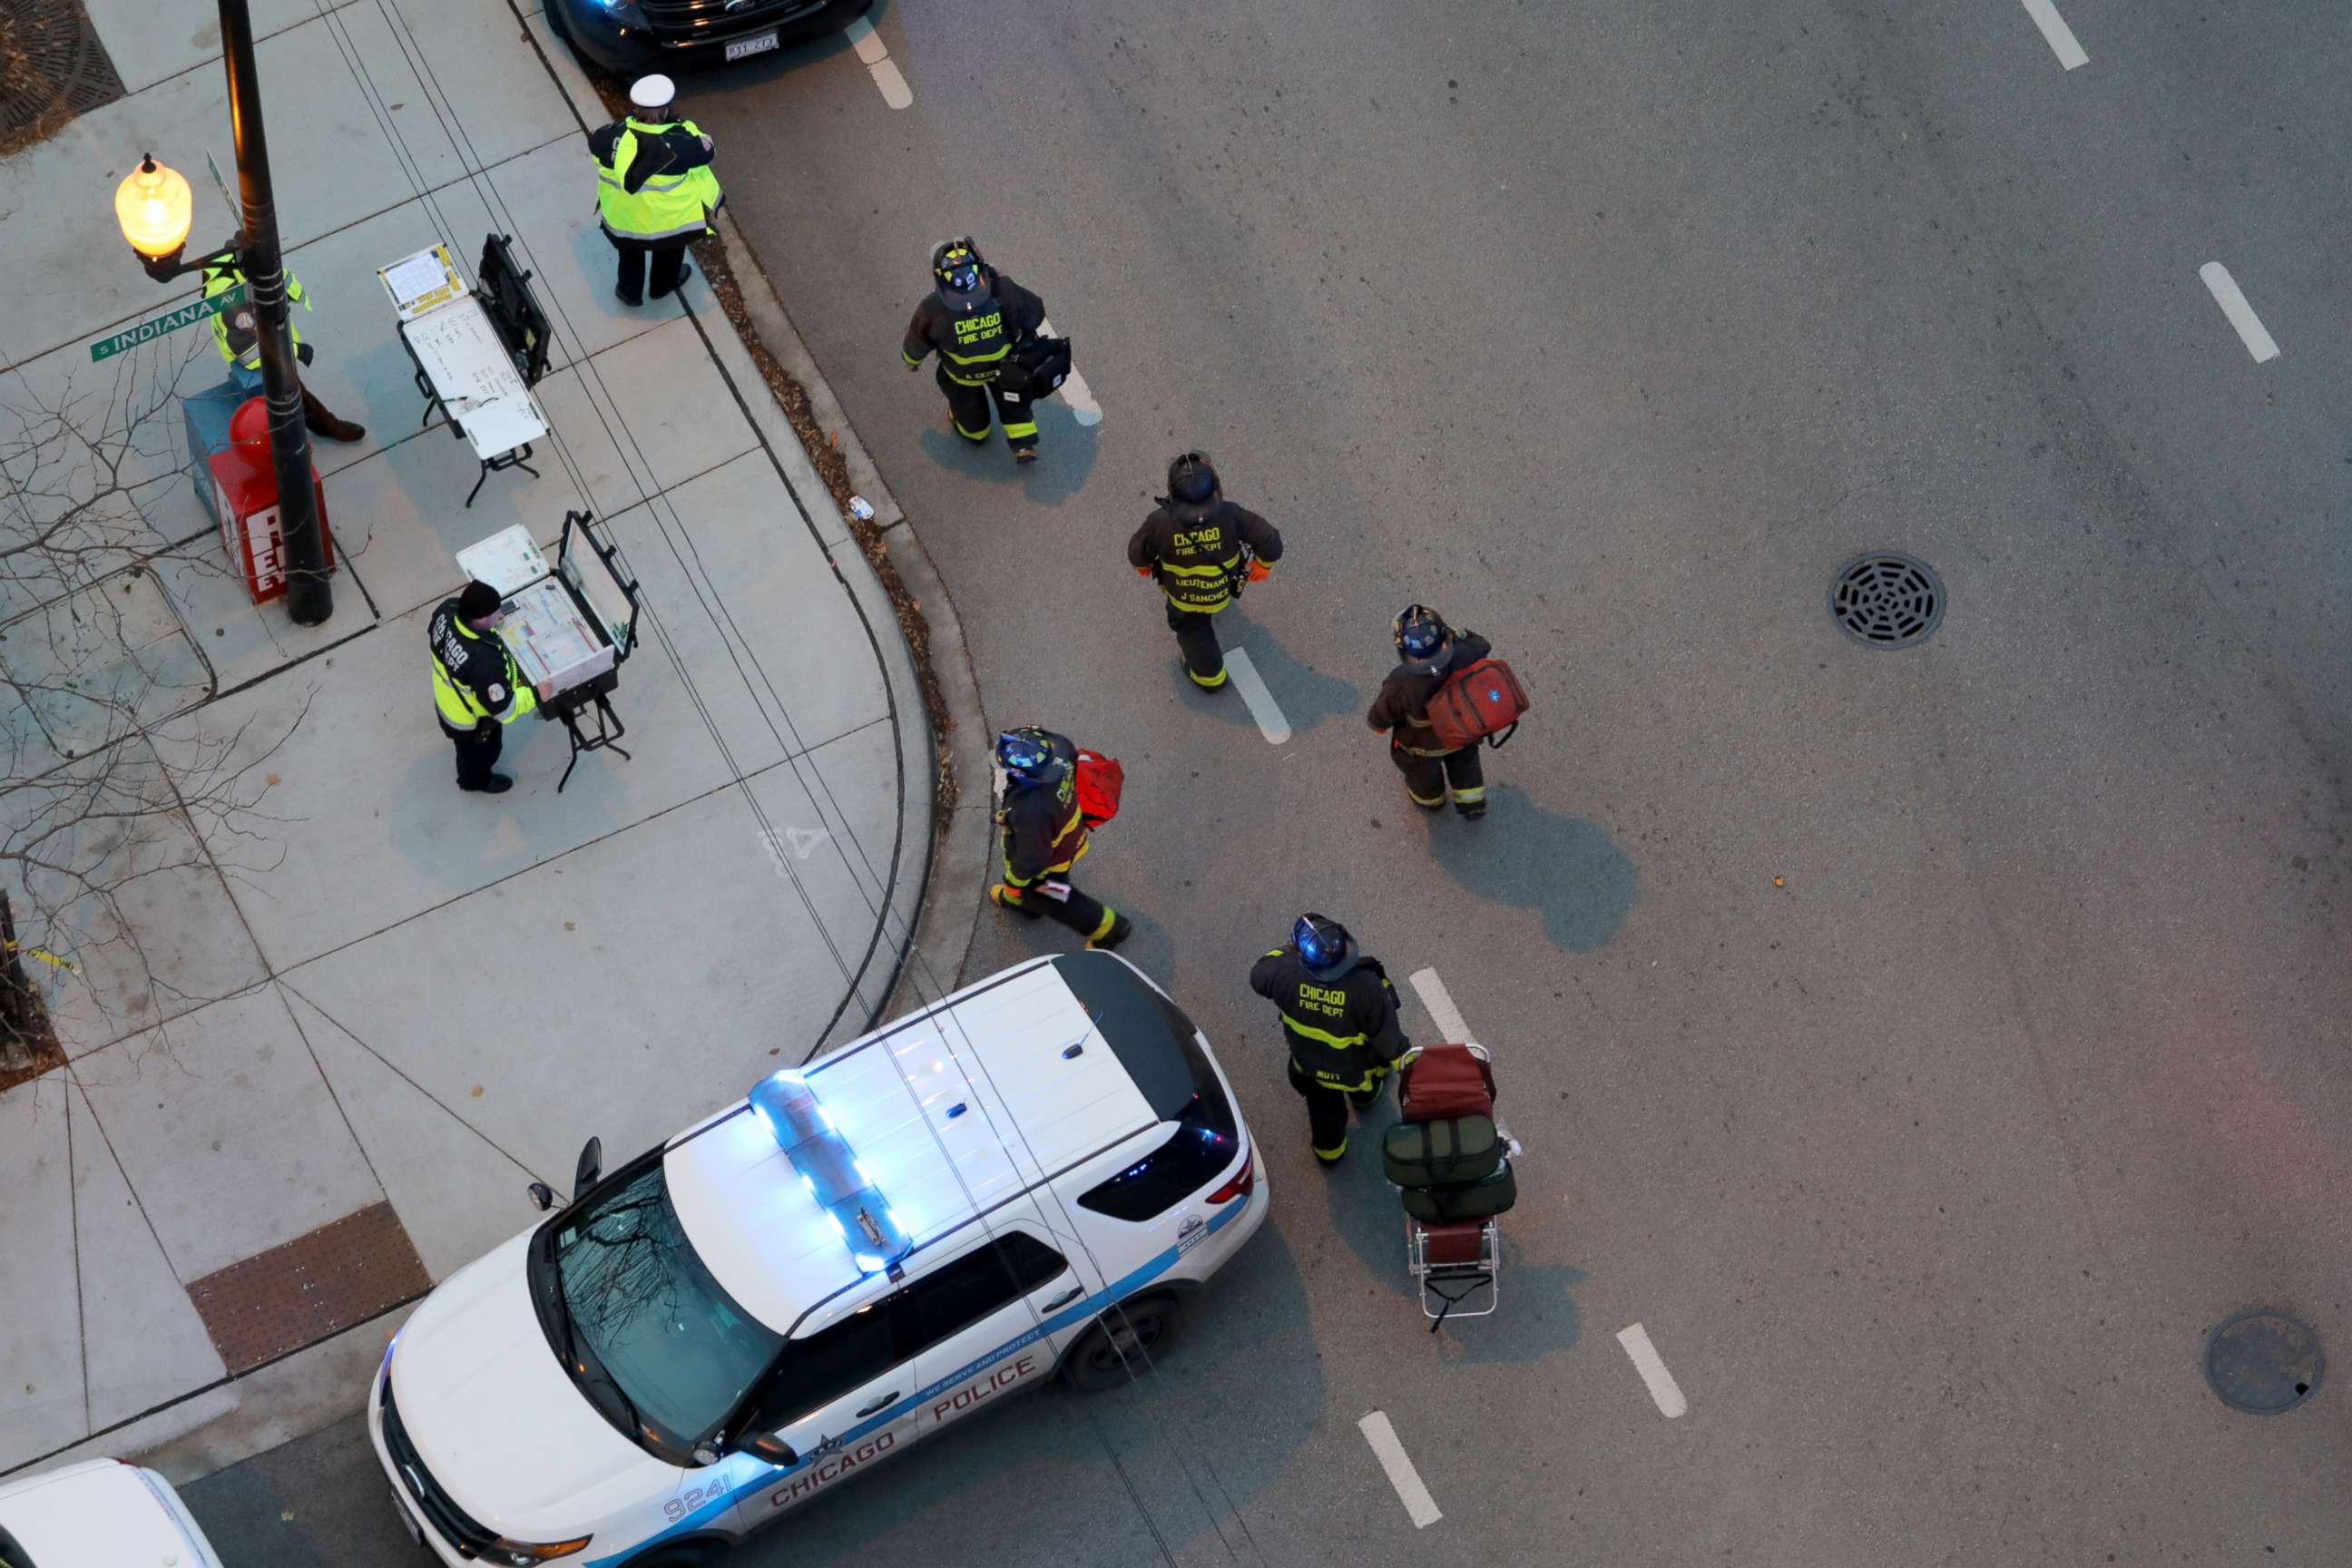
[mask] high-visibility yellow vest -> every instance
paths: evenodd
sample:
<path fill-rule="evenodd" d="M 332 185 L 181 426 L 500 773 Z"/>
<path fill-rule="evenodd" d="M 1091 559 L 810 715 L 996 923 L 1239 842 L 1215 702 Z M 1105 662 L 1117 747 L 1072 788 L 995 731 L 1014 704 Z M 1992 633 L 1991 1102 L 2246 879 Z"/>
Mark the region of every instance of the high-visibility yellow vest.
<path fill-rule="evenodd" d="M 639 137 L 656 138 L 676 129 L 700 137 L 699 126 L 691 121 L 646 123 L 629 117 L 612 147 L 610 165 L 598 160 L 598 207 L 604 227 L 616 237 L 644 241 L 698 236 L 704 231 L 721 196 L 714 169 L 708 163 L 682 173 L 656 174 L 633 194 L 625 187 L 628 170 L 643 146 Z"/>
<path fill-rule="evenodd" d="M 493 713 L 473 691 L 455 679 L 436 649 L 429 648 L 435 698 L 439 715 L 451 728 L 462 731 L 473 729 L 482 718 L 497 718 L 503 725 L 537 709 L 537 693 L 530 684 L 520 679 L 510 654 L 500 642 L 495 647 L 501 660 L 511 700 L 504 713 Z M 452 615 L 448 621 L 449 629 L 470 641 L 491 642 Z"/>
<path fill-rule="evenodd" d="M 255 308 L 249 293 L 245 303 L 226 310 L 211 317 L 211 328 L 223 360 L 252 372 L 260 369 L 259 337 L 253 312 Z M 205 269 L 205 295 L 207 299 L 247 281 L 239 268 L 232 262 Z M 284 273 L 289 302 L 311 309 L 298 278 L 288 268 Z M 301 341 L 299 331 L 290 330 L 292 344 L 299 346 Z"/>

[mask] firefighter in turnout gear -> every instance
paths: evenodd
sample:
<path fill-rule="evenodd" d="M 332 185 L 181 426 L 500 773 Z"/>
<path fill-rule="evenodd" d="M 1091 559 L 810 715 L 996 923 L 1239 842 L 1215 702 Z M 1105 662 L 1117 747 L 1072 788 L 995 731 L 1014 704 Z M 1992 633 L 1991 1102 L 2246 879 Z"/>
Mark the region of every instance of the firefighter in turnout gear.
<path fill-rule="evenodd" d="M 1034 462 L 1039 440 L 1033 403 L 1008 395 L 996 383 L 1011 351 L 1038 332 L 1045 317 L 1041 299 L 985 263 L 969 237 L 942 242 L 932 252 L 931 270 L 937 287 L 917 305 L 901 347 L 908 371 L 916 372 L 935 350 L 940 356 L 935 378 L 947 399 L 955 433 L 977 447 L 989 439 L 992 398 L 1015 462 Z"/>
<path fill-rule="evenodd" d="M 1030 919 L 1048 918 L 1083 935 L 1088 948 L 1115 949 L 1133 932 L 1130 921 L 1071 886 L 1067 874 L 1088 849 L 1088 832 L 1076 795 L 1077 748 L 1066 738 L 1040 729 L 1025 728 L 999 735 L 995 754 L 1004 778 L 1003 798 L 996 815 L 1002 836 L 1003 880 L 989 889 L 993 903 Z"/>
<path fill-rule="evenodd" d="M 1129 563 L 1140 574 L 1155 579 L 1166 596 L 1168 624 L 1176 635 L 1187 675 L 1202 689 L 1223 689 L 1228 679 L 1213 617 L 1242 594 L 1245 583 L 1264 581 L 1283 553 L 1282 536 L 1264 518 L 1223 498 L 1218 475 L 1206 454 L 1195 451 L 1173 458 L 1168 470 L 1168 493 L 1128 542 Z"/>
<path fill-rule="evenodd" d="M 230 366 L 232 380 L 247 394 L 258 395 L 263 389 L 257 312 L 248 289 L 247 300 L 211 317 L 211 328 L 218 351 Z M 306 384 L 301 386 L 305 426 L 312 433 L 340 442 L 357 442 L 366 435 L 363 426 L 340 418 L 325 407 Z M 247 282 L 239 262 L 233 254 L 203 268 L 204 296 L 208 299 Z M 289 269 L 283 272 L 288 303 L 310 310 L 311 305 L 298 278 Z M 307 366 L 313 361 L 313 350 L 289 324 L 289 332 L 299 365 Z"/>
<path fill-rule="evenodd" d="M 430 618 L 427 631 L 435 700 L 441 727 L 455 745 L 457 785 L 463 791 L 499 794 L 512 787 L 512 778 L 492 771 L 502 749 L 502 725 L 535 710 L 539 700 L 551 694 L 547 681 L 534 689 L 520 679 L 510 652 L 495 629 L 506 613 L 499 593 L 488 584 L 470 580 L 457 597 L 442 602 Z"/>
<path fill-rule="evenodd" d="M 633 308 L 644 302 L 649 258 L 652 298 L 662 299 L 677 291 L 692 272 L 686 260 L 688 246 L 704 234 L 724 197 L 712 166 L 716 144 L 692 120 L 680 120 L 671 110 L 676 88 L 668 76 L 650 75 L 633 83 L 629 98 L 636 112 L 589 134 L 588 144 L 597 169 L 597 202 L 603 230 L 619 256 L 614 296 Z"/>
<path fill-rule="evenodd" d="M 1411 1049 L 1400 1024 L 1393 989 L 1380 962 L 1362 955 L 1344 926 L 1311 911 L 1297 919 L 1289 945 L 1274 950 L 1256 962 L 1250 974 L 1251 988 L 1277 1005 L 1290 1054 L 1287 1073 L 1292 1087 L 1306 1100 L 1313 1154 L 1328 1167 L 1345 1155 L 1350 1108 L 1360 1112 L 1377 1102 L 1390 1073 Z"/>
<path fill-rule="evenodd" d="M 1391 759 L 1403 775 L 1409 796 L 1416 806 L 1434 813 L 1445 805 L 1450 789 L 1455 810 L 1467 819 L 1482 818 L 1487 809 L 1480 749 L 1476 744 L 1450 752 L 1438 745 L 1429 727 L 1425 710 L 1430 698 L 1452 673 L 1490 655 L 1489 641 L 1468 629 L 1449 627 L 1433 610 L 1414 603 L 1399 613 L 1392 623 L 1393 641 L 1402 660 L 1385 679 L 1367 715 L 1371 730 L 1391 735 Z"/>

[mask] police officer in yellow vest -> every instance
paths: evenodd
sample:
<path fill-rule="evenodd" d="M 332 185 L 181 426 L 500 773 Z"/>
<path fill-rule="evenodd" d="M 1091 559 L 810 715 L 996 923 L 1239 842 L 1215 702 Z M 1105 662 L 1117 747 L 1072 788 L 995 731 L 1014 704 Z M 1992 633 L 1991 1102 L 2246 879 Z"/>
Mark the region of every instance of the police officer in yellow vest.
<path fill-rule="evenodd" d="M 615 295 L 625 306 L 643 304 L 649 257 L 652 298 L 662 299 L 677 291 L 692 273 L 686 261 L 687 247 L 705 233 L 724 197 L 713 169 L 714 143 L 693 121 L 677 119 L 670 111 L 676 87 L 667 76 L 651 74 L 634 82 L 629 97 L 637 112 L 591 133 L 587 141 L 598 172 L 597 195 L 602 228 L 619 255 Z"/>
<path fill-rule="evenodd" d="M 1378 1100 L 1390 1072 L 1411 1049 L 1400 1024 L 1392 985 L 1379 962 L 1362 954 L 1344 926 L 1311 911 L 1297 918 L 1289 945 L 1269 952 L 1252 967 L 1250 986 L 1277 1005 L 1290 1054 L 1288 1081 L 1307 1101 L 1312 1153 L 1328 1167 L 1345 1154 L 1350 1108 L 1361 1113 Z"/>
<path fill-rule="evenodd" d="M 229 364 L 231 380 L 250 395 L 263 391 L 257 324 L 255 307 L 249 299 L 211 317 L 211 327 L 219 353 Z M 301 388 L 306 426 L 310 432 L 336 441 L 355 442 L 364 437 L 364 427 L 332 415 L 305 383 Z M 208 299 L 247 282 L 232 251 L 227 258 L 207 266 L 203 271 L 204 295 Z M 283 273 L 289 304 L 311 309 L 306 294 L 297 277 L 289 268 Z M 306 367 L 313 360 L 313 350 L 289 323 L 299 363 Z"/>
<path fill-rule="evenodd" d="M 495 629 L 506 614 L 499 594 L 488 584 L 470 580 L 457 597 L 442 602 L 429 619 L 427 632 L 435 700 L 441 728 L 455 744 L 457 786 L 464 791 L 499 794 L 512 787 L 512 778 L 492 771 L 502 749 L 502 725 L 535 710 L 540 700 L 551 695 L 549 682 L 541 682 L 536 689 L 521 681 L 510 652 Z"/>
<path fill-rule="evenodd" d="M 1045 316 L 1041 298 L 984 263 L 971 237 L 961 237 L 935 246 L 930 266 L 937 288 L 918 304 L 901 346 L 908 371 L 916 372 L 934 350 L 941 355 L 936 380 L 949 405 L 951 423 L 957 434 L 976 447 L 989 440 L 992 398 L 1015 463 L 1034 462 L 1039 437 L 1033 405 L 1026 398 L 1009 395 L 997 383 L 1010 352 L 1039 331 Z"/>

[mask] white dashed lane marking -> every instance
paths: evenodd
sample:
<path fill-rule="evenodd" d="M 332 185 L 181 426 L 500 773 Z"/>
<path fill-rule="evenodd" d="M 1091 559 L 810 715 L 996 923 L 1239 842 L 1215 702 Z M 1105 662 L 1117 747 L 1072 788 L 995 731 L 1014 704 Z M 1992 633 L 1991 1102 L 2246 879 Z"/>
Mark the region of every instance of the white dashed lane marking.
<path fill-rule="evenodd" d="M 889 58 L 887 46 L 876 31 L 869 18 L 861 16 L 844 29 L 860 60 L 868 69 L 887 105 L 894 110 L 906 110 L 914 102 L 911 89 L 898 67 Z"/>
<path fill-rule="evenodd" d="M 2205 263 L 2199 273 L 2242 341 L 2257 364 L 2279 357 L 2280 351 L 2225 266 L 2218 261 Z"/>
<path fill-rule="evenodd" d="M 1417 1529 L 1423 1529 L 1444 1518 L 1405 1453 L 1385 1413 L 1375 1411 L 1361 1418 L 1359 1426 Z"/>
<path fill-rule="evenodd" d="M 1433 968 L 1426 968 L 1411 974 L 1409 982 L 1436 1025 L 1445 1043 L 1468 1043 L 1472 1041 L 1466 1024 Z"/>
<path fill-rule="evenodd" d="M 1099 424 L 1103 417 L 1103 411 L 1082 374 L 1073 367 L 1059 390 L 1077 424 L 1091 426 Z M 1049 337 L 1057 336 L 1049 319 L 1041 321 L 1040 330 L 1042 335 Z"/>
<path fill-rule="evenodd" d="M 1643 1325 L 1637 1322 L 1620 1331 L 1617 1337 L 1631 1359 L 1662 1415 L 1670 1420 L 1683 1415 L 1687 1410 L 1686 1399 L 1650 1341 Z"/>
<path fill-rule="evenodd" d="M 1225 651 L 1225 663 L 1230 680 L 1241 695 L 1267 742 L 1280 746 L 1291 738 L 1292 731 L 1288 721 L 1244 650 L 1235 648 Z"/>
<path fill-rule="evenodd" d="M 2057 11 L 2052 0 L 2022 0 L 2023 6 L 2040 29 L 2064 70 L 2070 71 L 2086 63 L 2087 57 L 2068 25 Z"/>

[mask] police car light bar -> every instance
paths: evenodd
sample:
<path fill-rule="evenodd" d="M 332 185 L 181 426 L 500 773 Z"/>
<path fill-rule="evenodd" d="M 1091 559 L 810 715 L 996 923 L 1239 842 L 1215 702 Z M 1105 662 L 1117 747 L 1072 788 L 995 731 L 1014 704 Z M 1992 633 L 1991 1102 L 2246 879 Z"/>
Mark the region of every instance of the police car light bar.
<path fill-rule="evenodd" d="M 762 1079 L 750 1091 L 750 1104 L 843 1240 L 862 1274 L 895 1269 L 911 1247 L 911 1238 L 801 1074 L 786 1068 Z"/>

